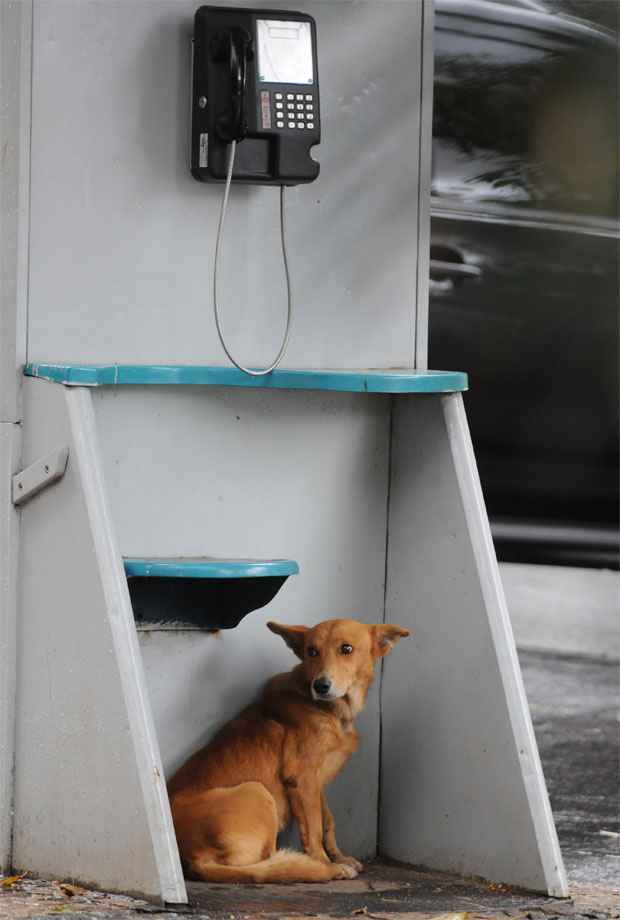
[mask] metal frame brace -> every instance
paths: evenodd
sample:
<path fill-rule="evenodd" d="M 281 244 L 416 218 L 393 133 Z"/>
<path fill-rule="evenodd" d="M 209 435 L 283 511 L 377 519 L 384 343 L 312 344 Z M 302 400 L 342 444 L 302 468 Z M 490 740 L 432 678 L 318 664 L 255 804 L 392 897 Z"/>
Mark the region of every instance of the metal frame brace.
<path fill-rule="evenodd" d="M 67 467 L 69 452 L 69 446 L 64 446 L 51 452 L 12 477 L 12 500 L 14 505 L 18 506 L 29 500 L 44 489 L 61 479 L 64 475 Z"/>

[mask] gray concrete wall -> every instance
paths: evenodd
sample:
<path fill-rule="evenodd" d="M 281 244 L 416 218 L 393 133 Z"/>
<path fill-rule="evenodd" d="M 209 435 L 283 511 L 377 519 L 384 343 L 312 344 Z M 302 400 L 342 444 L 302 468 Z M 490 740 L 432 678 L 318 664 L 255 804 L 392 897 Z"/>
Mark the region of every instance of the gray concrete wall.
<path fill-rule="evenodd" d="M 222 188 L 196 184 L 187 168 L 190 40 L 195 3 L 184 0 L 36 0 L 2 4 L 3 133 L 9 140 L 1 181 L 3 233 L 0 422 L 16 425 L 21 365 L 26 361 L 226 364 L 215 334 L 210 299 L 213 247 Z M 306 397 L 290 404 L 287 394 L 172 394 L 135 392 L 125 400 L 106 393 L 97 401 L 109 487 L 123 552 L 294 556 L 304 574 L 287 586 L 269 614 L 308 622 L 340 613 L 374 621 L 382 617 L 389 415 L 387 401 Z M 294 5 L 317 19 L 323 141 L 315 153 L 322 169 L 318 182 L 286 192 L 288 238 L 295 311 L 288 366 L 357 367 L 425 364 L 425 334 L 416 342 L 416 316 L 425 322 L 426 272 L 418 273 L 418 248 L 427 244 L 430 134 L 420 160 L 420 124 L 429 122 L 431 90 L 429 5 L 413 0 L 308 0 Z M 166 766 L 170 770 L 197 740 L 251 696 L 265 675 L 291 661 L 263 625 L 266 614 L 258 613 L 242 638 L 194 639 L 190 655 L 184 636 L 144 639 L 143 646 Z M 224 327 L 235 353 L 244 361 L 260 364 L 272 356 L 283 329 L 286 296 L 280 250 L 277 188 L 235 187 L 232 192 L 221 270 Z M 344 831 L 344 843 L 363 856 L 375 851 L 376 801 L 371 795 L 356 826 Z M 16 535 L 0 531 L 0 574 L 14 596 Z M 359 777 L 375 787 L 379 735 L 375 726 L 358 761 Z M 1 710 L 2 772 L 11 764 L 12 703 Z M 0 635 L 3 664 L 14 661 L 15 603 Z M 14 440 L 2 431 L 2 475 L 8 477 L 16 462 Z M 337 791 L 336 812 L 345 817 L 353 803 L 346 781 Z M 197 648 L 204 652 L 204 688 L 192 669 Z M 10 808 L 10 783 L 0 789 L 0 819 Z M 219 689 L 214 676 L 225 645 L 227 669 Z M 162 677 L 158 657 L 172 661 L 180 648 L 178 666 Z M 377 723 L 377 696 L 372 697 L 367 724 Z"/>
<path fill-rule="evenodd" d="M 183 0 L 132 2 L 45 0 L 35 3 L 33 42 L 31 263 L 28 358 L 33 361 L 226 364 L 213 328 L 210 279 L 221 188 L 198 184 L 188 173 L 189 44 L 196 3 Z M 287 191 L 289 249 L 296 311 L 292 339 L 285 363 L 290 366 L 351 367 L 413 365 L 417 274 L 422 3 L 417 0 L 307 0 L 295 6 L 317 19 L 323 141 L 316 151 L 322 173 L 316 182 Z M 286 302 L 279 241 L 278 189 L 247 186 L 233 187 L 220 273 L 225 329 L 234 352 L 247 363 L 261 364 L 273 356 L 281 338 Z"/>
<path fill-rule="evenodd" d="M 11 502 L 11 477 L 20 467 L 22 413 L 20 388 L 21 368 L 26 352 L 26 316 L 28 269 L 30 112 L 30 76 L 31 2 L 18 3 L 0 2 L 0 376 L 0 871 L 10 865 L 13 817 L 14 707 L 16 676 L 17 583 L 19 538 L 19 515 Z"/>
<path fill-rule="evenodd" d="M 95 391 L 94 395 L 112 511 L 122 555 L 210 555 L 238 558 L 291 558 L 299 561 L 300 575 L 292 576 L 267 608 L 249 614 L 236 629 L 216 635 L 182 631 L 141 633 L 141 647 L 164 766 L 168 775 L 229 717 L 250 703 L 268 677 L 297 663 L 293 655 L 265 626 L 266 619 L 310 625 L 328 617 L 350 616 L 370 623 L 383 621 L 388 475 L 390 397 L 356 394 L 153 387 Z M 330 793 L 343 847 L 365 858 L 376 853 L 379 726 L 378 690 L 375 686 L 360 722 L 362 745 Z"/>

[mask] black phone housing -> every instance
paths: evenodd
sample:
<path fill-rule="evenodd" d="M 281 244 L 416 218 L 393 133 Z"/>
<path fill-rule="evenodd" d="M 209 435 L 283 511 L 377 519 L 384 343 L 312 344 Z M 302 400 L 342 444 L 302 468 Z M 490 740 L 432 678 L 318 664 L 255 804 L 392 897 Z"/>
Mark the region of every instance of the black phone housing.
<path fill-rule="evenodd" d="M 238 136 L 232 182 L 291 186 L 312 181 L 319 175 L 319 165 L 310 155 L 311 148 L 320 142 L 320 114 L 316 28 L 315 19 L 305 14 L 291 11 L 202 6 L 195 13 L 193 44 L 193 78 L 191 108 L 191 173 L 200 182 L 223 182 L 226 177 L 231 134 Z M 312 42 L 313 80 L 309 84 L 265 82 L 259 80 L 257 20 L 303 21 L 310 24 Z M 230 40 L 231 34 L 246 55 L 241 120 L 239 125 L 239 81 L 238 62 L 230 60 Z"/>

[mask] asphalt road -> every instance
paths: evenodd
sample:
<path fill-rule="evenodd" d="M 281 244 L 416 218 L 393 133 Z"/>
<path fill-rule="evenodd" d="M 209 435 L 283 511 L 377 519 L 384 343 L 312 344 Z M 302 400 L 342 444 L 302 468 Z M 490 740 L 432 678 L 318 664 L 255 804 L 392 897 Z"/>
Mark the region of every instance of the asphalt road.
<path fill-rule="evenodd" d="M 602 884 L 620 889 L 620 668 L 618 664 L 585 659 L 554 657 L 529 652 L 520 654 L 523 676 L 565 865 L 570 881 L 582 884 Z"/>

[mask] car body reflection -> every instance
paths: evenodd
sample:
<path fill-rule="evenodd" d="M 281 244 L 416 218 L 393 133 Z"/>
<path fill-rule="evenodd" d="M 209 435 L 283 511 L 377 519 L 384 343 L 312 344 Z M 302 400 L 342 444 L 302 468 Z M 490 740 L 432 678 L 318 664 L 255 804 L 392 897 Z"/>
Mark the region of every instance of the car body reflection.
<path fill-rule="evenodd" d="M 549 11 L 540 3 L 481 0 L 436 0 L 430 335 L 430 362 L 435 367 L 461 366 L 470 373 L 469 418 L 499 559 L 618 567 L 618 97 L 618 36 L 602 26 Z"/>

